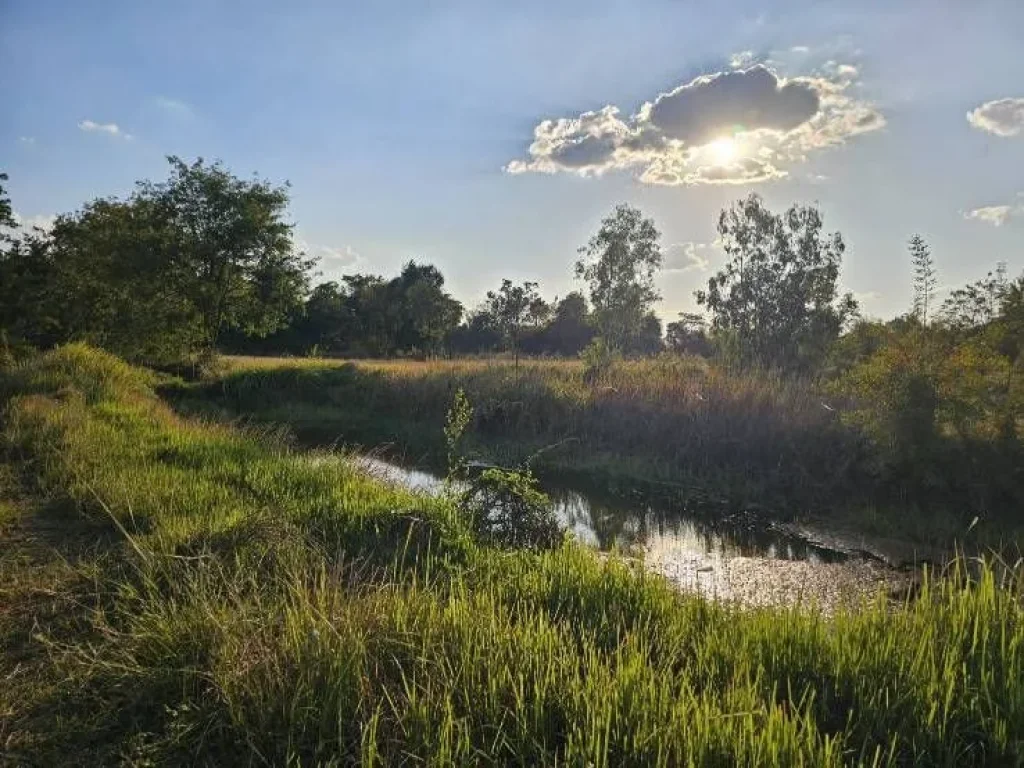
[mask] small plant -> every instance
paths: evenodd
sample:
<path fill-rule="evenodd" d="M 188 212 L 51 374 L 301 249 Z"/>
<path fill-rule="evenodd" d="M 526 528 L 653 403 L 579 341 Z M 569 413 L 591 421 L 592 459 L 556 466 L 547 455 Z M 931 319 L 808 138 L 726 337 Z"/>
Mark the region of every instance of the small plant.
<path fill-rule="evenodd" d="M 463 389 L 459 388 L 456 392 L 451 405 L 447 413 L 444 432 L 447 449 L 447 469 L 446 484 L 449 488 L 459 481 L 464 480 L 467 474 L 467 463 L 465 458 L 459 450 L 459 445 L 466 429 L 472 417 L 473 409 Z"/>
<path fill-rule="evenodd" d="M 473 478 L 459 497 L 460 507 L 467 515 L 474 534 L 489 543 L 504 547 L 538 550 L 558 548 L 564 539 L 564 533 L 556 517 L 550 498 L 537 487 L 537 480 L 528 468 L 509 470 L 489 467 Z"/>
<path fill-rule="evenodd" d="M 444 432 L 448 454 L 448 471 L 445 482 L 446 494 L 452 498 L 457 509 L 466 516 L 473 533 L 482 540 L 499 546 L 532 549 L 551 549 L 560 545 L 564 537 L 549 498 L 538 488 L 536 479 L 527 465 L 517 469 L 487 468 L 470 478 L 468 461 L 458 448 L 474 411 L 464 391 L 460 388 L 456 392 L 447 414 Z"/>
<path fill-rule="evenodd" d="M 579 353 L 584 367 L 584 379 L 590 382 L 596 381 L 609 372 L 616 363 L 621 360 L 621 354 L 602 337 L 596 337 Z"/>

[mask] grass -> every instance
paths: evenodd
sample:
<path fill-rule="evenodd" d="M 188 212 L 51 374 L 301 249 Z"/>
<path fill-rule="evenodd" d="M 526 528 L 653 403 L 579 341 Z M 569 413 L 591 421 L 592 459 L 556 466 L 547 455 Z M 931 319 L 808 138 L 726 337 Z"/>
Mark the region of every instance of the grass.
<path fill-rule="evenodd" d="M 773 519 L 809 521 L 849 529 L 852 533 L 903 540 L 951 550 L 955 545 L 1016 551 L 1024 537 L 1014 502 L 992 500 L 993 489 L 1016 482 L 977 444 L 968 462 L 955 451 L 937 452 L 962 471 L 950 474 L 930 464 L 912 468 L 914 490 L 905 487 L 906 469 L 887 462 L 882 450 L 843 419 L 843 408 L 810 382 L 789 380 L 762 373 L 734 373 L 697 358 L 664 357 L 620 362 L 593 378 L 578 360 L 523 360 L 518 371 L 511 361 L 494 358 L 450 361 L 343 361 L 277 358 L 224 358 L 219 374 L 203 382 L 167 388 L 166 393 L 186 412 L 287 426 L 308 445 L 343 444 L 395 453 L 436 469 L 444 467 L 443 421 L 455 391 L 462 387 L 475 407 L 468 447 L 484 459 L 510 465 L 530 458 L 539 474 L 613 493 L 643 493 L 712 517 L 737 510 L 760 511 Z"/>
<path fill-rule="evenodd" d="M 517 462 L 538 452 L 537 469 L 580 475 L 606 485 L 615 482 L 670 486 L 674 491 L 700 499 L 706 496 L 749 507 L 771 503 L 792 512 L 812 509 L 853 489 L 842 468 L 858 459 L 860 444 L 808 387 L 777 378 L 730 375 L 702 361 L 667 357 L 619 363 L 597 380 L 590 379 L 579 361 L 523 361 L 518 372 L 510 361 L 494 360 L 419 362 L 375 361 L 345 364 L 250 358 L 228 358 L 222 375 L 191 390 L 190 406 L 201 409 L 211 403 L 233 412 L 292 427 L 303 439 L 324 443 L 338 440 L 375 447 L 386 442 L 435 464 L 442 462 L 441 426 L 455 390 L 463 387 L 474 407 L 473 448 L 493 459 Z"/>
<path fill-rule="evenodd" d="M 880 600 L 826 617 L 807 607 L 745 611 L 677 593 L 656 577 L 571 544 L 546 554 L 490 549 L 472 540 L 454 508 L 383 486 L 342 461 L 314 460 L 267 435 L 181 418 L 154 396 L 152 377 L 92 348 L 69 345 L 28 361 L 2 378 L 4 454 L 0 600 L 0 745 L 14 764 L 373 765 L 1012 765 L 1024 762 L 1024 616 L 1019 579 L 987 568 L 975 579 L 927 580 L 917 600 L 894 606 Z"/>

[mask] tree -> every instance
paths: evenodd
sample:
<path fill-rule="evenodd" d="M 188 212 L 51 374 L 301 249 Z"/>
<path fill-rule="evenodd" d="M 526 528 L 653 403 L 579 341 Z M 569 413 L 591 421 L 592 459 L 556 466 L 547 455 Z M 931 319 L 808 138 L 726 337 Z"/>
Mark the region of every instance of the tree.
<path fill-rule="evenodd" d="M 781 215 L 772 213 L 757 194 L 753 194 L 721 212 L 717 231 L 729 260 L 723 269 L 710 279 L 706 290 L 696 292 L 697 302 L 712 312 L 712 329 L 742 362 L 794 371 L 808 369 L 819 363 L 846 323 L 856 315 L 857 305 L 850 294 L 840 296 L 836 287 L 845 246 L 839 233 L 824 234 L 822 216 L 816 208 L 794 205 Z"/>
<path fill-rule="evenodd" d="M 597 233 L 578 251 L 583 257 L 576 263 L 576 275 L 588 283 L 591 303 L 594 309 L 594 322 L 599 332 L 611 347 L 622 350 L 631 346 L 644 330 L 645 318 L 660 297 L 654 286 L 654 275 L 663 262 L 659 244 L 660 234 L 651 219 L 644 218 L 641 211 L 623 203 L 603 220 Z"/>
<path fill-rule="evenodd" d="M 914 299 L 913 312 L 919 319 L 922 325 L 927 326 L 932 302 L 937 284 L 937 279 L 929 247 L 920 235 L 916 234 L 910 238 L 908 246 L 914 270 Z"/>
<path fill-rule="evenodd" d="M 199 313 L 181 286 L 184 270 L 175 258 L 175 232 L 168 227 L 154 200 L 136 196 L 128 201 L 96 200 L 86 204 L 79 212 L 58 216 L 49 236 L 52 264 L 48 291 L 65 340 L 80 340 L 101 346 L 127 358 L 159 363 L 180 360 L 202 344 Z"/>
<path fill-rule="evenodd" d="M 57 305 L 52 299 L 53 261 L 48 237 L 41 230 L 17 231 L 18 223 L 9 197 L 3 183 L 7 181 L 8 175 L 0 172 L 0 348 L 0 353 L 6 353 L 7 344 L 38 346 L 48 346 L 60 339 L 59 322 L 53 313 Z"/>
<path fill-rule="evenodd" d="M 485 310 L 492 318 L 495 326 L 514 355 L 516 368 L 518 371 L 520 342 L 524 327 L 538 325 L 549 313 L 549 308 L 537 292 L 537 283 L 528 281 L 516 286 L 509 279 L 504 279 L 499 291 L 488 291 Z"/>
<path fill-rule="evenodd" d="M 967 331 L 984 326 L 993 321 L 999 315 L 1004 298 L 1009 288 L 1006 263 L 999 263 L 994 273 L 990 272 L 984 278 L 962 288 L 954 290 L 942 305 L 941 315 L 943 322 L 951 328 L 958 331 Z"/>
<path fill-rule="evenodd" d="M 308 272 L 313 263 L 292 248 L 292 225 L 284 220 L 289 199 L 287 189 L 259 179 L 243 181 L 216 163 L 206 165 L 201 158 L 189 165 L 177 157 L 168 157 L 172 176 L 164 183 L 141 182 L 132 201 L 134 205 L 152 205 L 161 231 L 162 245 L 172 276 L 174 289 L 190 302 L 198 317 L 201 347 L 214 350 L 223 330 L 236 329 L 259 337 L 280 328 L 289 311 L 301 301 L 308 285 Z"/>
<path fill-rule="evenodd" d="M 435 354 L 440 351 L 442 344 L 452 329 L 458 325 L 463 311 L 462 304 L 443 291 L 444 277 L 435 266 L 418 264 L 414 261 L 408 261 L 399 277 L 389 283 L 393 305 L 399 309 L 399 327 L 396 341 L 398 349 L 409 350 L 419 350 L 427 354 Z"/>
<path fill-rule="evenodd" d="M 4 185 L 8 180 L 8 173 L 0 173 L 0 229 L 5 228 L 13 228 L 17 226 L 17 222 L 14 217 L 12 205 L 6 189 Z M 0 233 L 0 235 L 5 237 L 4 233 Z"/>
<path fill-rule="evenodd" d="M 666 324 L 666 345 L 668 349 L 679 354 L 706 356 L 710 355 L 710 343 L 707 337 L 707 321 L 702 315 L 694 313 L 679 313 L 679 320 Z"/>
<path fill-rule="evenodd" d="M 553 319 L 544 332 L 544 348 L 551 353 L 568 356 L 576 356 L 593 339 L 594 331 L 590 319 L 586 298 L 580 292 L 571 292 L 556 303 Z"/>

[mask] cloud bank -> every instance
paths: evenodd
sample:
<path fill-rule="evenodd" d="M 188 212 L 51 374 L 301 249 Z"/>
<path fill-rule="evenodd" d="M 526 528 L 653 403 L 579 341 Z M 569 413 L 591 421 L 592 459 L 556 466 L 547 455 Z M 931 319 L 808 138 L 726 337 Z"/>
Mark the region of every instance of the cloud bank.
<path fill-rule="evenodd" d="M 977 129 L 1005 138 L 1017 136 L 1024 131 L 1024 98 L 1004 98 L 983 103 L 975 109 L 967 113 L 967 121 Z"/>
<path fill-rule="evenodd" d="M 526 158 L 513 160 L 504 167 L 508 173 L 573 173 L 583 176 L 598 176 L 610 170 L 633 169 L 642 183 L 666 185 L 747 184 L 785 177 L 789 166 L 806 160 L 809 153 L 842 144 L 854 136 L 883 128 L 886 118 L 872 105 L 849 95 L 859 73 L 853 66 L 829 61 L 817 75 L 785 78 L 764 64 L 698 77 L 644 103 L 635 115 L 625 118 L 614 104 L 574 117 L 545 119 L 537 125 Z M 735 58 L 737 62 L 747 61 L 747 51 Z M 722 142 L 729 142 L 724 152 Z"/>

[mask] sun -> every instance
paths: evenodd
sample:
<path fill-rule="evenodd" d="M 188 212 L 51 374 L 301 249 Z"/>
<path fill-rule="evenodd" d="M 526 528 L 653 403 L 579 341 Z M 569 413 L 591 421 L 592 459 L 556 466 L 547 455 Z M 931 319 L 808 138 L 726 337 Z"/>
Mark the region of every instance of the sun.
<path fill-rule="evenodd" d="M 706 146 L 710 157 L 714 164 L 720 166 L 725 166 L 730 164 L 739 156 L 739 149 L 737 143 L 733 138 L 727 137 L 723 137 L 713 141 Z"/>

